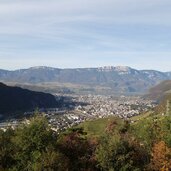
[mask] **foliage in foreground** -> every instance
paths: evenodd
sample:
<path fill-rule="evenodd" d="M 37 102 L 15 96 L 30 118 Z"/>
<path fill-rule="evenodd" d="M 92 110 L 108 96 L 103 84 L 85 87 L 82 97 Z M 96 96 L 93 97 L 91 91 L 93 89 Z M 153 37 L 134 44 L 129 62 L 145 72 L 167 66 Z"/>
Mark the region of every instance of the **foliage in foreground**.
<path fill-rule="evenodd" d="M 0 131 L 0 170 L 8 171 L 40 171 L 44 170 L 51 171 L 105 171 L 132 171 L 151 170 L 155 171 L 162 170 L 167 170 L 171 169 L 171 116 L 159 117 L 152 117 L 146 118 L 131 126 L 127 121 L 123 121 L 117 118 L 103 120 L 107 125 L 100 126 L 102 133 L 100 134 L 94 121 L 89 123 L 90 125 L 86 124 L 86 128 L 92 128 L 86 130 L 82 127 L 73 128 L 59 134 L 51 130 L 46 119 L 38 116 L 36 116 L 31 120 L 30 124 L 24 124 L 20 126 L 15 130 L 9 129 L 6 132 Z M 96 123 L 102 123 L 99 119 Z M 93 133 L 89 132 L 93 129 Z M 94 125 L 97 128 L 93 128 Z"/>

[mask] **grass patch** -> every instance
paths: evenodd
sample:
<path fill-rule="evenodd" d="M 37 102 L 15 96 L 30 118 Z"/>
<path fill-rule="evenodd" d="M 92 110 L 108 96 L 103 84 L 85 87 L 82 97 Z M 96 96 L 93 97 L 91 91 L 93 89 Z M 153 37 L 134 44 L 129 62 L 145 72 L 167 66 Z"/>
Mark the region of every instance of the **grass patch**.
<path fill-rule="evenodd" d="M 144 113 L 133 117 L 129 119 L 132 121 L 138 121 L 146 118 L 150 116 L 151 114 L 152 116 L 152 111 L 151 111 Z"/>
<path fill-rule="evenodd" d="M 113 121 L 117 122 L 119 126 L 121 124 L 122 124 L 123 121 L 119 118 L 115 117 L 110 117 L 106 118 L 103 118 L 91 121 L 87 121 L 83 123 L 76 127 L 83 128 L 86 133 L 87 131 L 87 136 L 92 136 L 99 137 L 103 135 L 104 133 L 105 135 L 106 128 L 109 123 Z"/>

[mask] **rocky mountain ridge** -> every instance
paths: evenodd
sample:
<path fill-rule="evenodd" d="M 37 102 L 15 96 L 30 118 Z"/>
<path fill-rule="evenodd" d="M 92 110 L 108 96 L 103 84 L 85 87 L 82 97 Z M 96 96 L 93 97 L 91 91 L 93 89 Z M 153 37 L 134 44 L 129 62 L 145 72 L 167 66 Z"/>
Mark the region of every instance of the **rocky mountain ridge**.
<path fill-rule="evenodd" d="M 23 69 L 12 71 L 4 70 L 0 70 L 0 81 L 3 82 L 32 83 L 30 84 L 50 82 L 63 83 L 67 83 L 83 85 L 109 87 L 112 91 L 122 93 L 141 93 L 145 92 L 150 88 L 165 80 L 171 80 L 171 72 L 163 72 L 152 70 L 139 70 L 131 68 L 127 66 L 109 66 L 93 68 L 85 68 L 65 69 L 55 68 L 43 66 L 39 66 L 37 67 L 32 67 L 27 69 Z"/>

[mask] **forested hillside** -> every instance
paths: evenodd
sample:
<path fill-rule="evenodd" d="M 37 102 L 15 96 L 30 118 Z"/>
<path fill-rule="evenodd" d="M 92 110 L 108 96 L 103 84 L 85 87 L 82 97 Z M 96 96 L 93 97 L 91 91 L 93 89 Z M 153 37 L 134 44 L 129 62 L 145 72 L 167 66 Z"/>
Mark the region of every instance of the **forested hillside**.
<path fill-rule="evenodd" d="M 19 112 L 19 113 L 24 112 L 29 110 L 33 110 L 36 108 L 48 108 L 55 107 L 59 106 L 59 105 L 54 96 L 50 94 L 38 92 L 31 91 L 17 87 L 9 87 L 2 83 L 0 83 L 0 114 L 5 117 L 10 116 L 12 116 L 14 113 Z"/>
<path fill-rule="evenodd" d="M 168 80 L 164 81 L 159 84 L 155 86 L 150 89 L 148 94 L 144 96 L 147 98 L 150 98 L 151 99 L 160 101 L 164 99 L 164 97 L 169 95 L 170 93 L 171 95 L 171 80 Z"/>

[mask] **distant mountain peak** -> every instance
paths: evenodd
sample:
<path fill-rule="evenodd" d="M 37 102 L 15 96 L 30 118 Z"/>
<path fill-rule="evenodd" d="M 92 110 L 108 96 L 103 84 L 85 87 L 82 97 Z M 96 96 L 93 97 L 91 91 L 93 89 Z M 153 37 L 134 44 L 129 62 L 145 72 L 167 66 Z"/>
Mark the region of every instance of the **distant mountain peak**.
<path fill-rule="evenodd" d="M 103 66 L 105 67 L 101 67 L 97 68 L 101 71 L 106 71 L 107 72 L 111 71 L 124 72 L 128 72 L 133 69 L 127 66 Z"/>
<path fill-rule="evenodd" d="M 131 70 L 131 68 L 127 66 L 116 66 L 115 69 L 116 71 L 127 72 Z"/>
<path fill-rule="evenodd" d="M 115 67 L 111 66 L 105 66 L 97 68 L 101 71 L 110 71 L 114 70 Z"/>
<path fill-rule="evenodd" d="M 36 70 L 41 69 L 45 69 L 54 70 L 56 68 L 45 66 L 33 66 L 35 67 L 31 67 L 28 69 Z"/>

